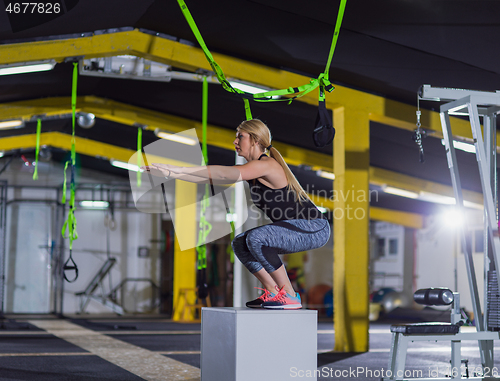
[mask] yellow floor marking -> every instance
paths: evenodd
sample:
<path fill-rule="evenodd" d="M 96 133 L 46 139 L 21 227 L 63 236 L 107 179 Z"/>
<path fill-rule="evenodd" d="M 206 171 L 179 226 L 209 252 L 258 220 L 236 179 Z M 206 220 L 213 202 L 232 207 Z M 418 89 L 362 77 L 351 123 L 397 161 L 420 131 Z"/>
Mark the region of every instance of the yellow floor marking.
<path fill-rule="evenodd" d="M 130 344 L 95 331 L 90 330 L 64 320 L 30 320 L 29 322 L 37 327 L 42 329 L 55 336 L 65 340 L 118 366 L 148 381 L 181 380 L 199 381 L 201 372 L 198 368 L 191 366 L 137 346 Z"/>

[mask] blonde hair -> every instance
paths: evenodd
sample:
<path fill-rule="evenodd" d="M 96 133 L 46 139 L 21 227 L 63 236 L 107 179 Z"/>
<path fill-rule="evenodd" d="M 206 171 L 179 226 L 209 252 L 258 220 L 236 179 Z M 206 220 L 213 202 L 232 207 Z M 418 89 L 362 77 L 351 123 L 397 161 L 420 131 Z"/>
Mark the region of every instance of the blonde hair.
<path fill-rule="evenodd" d="M 272 137 L 269 129 L 265 123 L 258 119 L 250 119 L 242 122 L 237 128 L 238 131 L 243 131 L 248 133 L 253 140 L 258 143 L 262 151 L 264 153 L 271 144 Z M 271 157 L 275 159 L 280 164 L 284 171 L 287 181 L 287 188 L 295 193 L 295 196 L 298 197 L 300 203 L 305 200 L 311 201 L 307 194 L 291 171 L 281 155 L 275 147 L 271 147 L 269 151 Z"/>

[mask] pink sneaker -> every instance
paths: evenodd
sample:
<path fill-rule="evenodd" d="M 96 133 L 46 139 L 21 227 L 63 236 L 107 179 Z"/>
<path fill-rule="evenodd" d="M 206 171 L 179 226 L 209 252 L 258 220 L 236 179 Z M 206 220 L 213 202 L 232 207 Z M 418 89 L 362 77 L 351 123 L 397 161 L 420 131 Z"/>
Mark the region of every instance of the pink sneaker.
<path fill-rule="evenodd" d="M 297 292 L 295 296 L 290 295 L 286 292 L 283 286 L 278 293 L 272 298 L 268 301 L 262 303 L 262 307 L 268 309 L 298 309 L 302 308 L 300 295 Z"/>
<path fill-rule="evenodd" d="M 261 308 L 262 304 L 263 303 L 268 301 L 275 297 L 275 294 L 271 292 L 266 289 L 255 287 L 256 288 L 264 291 L 264 293 L 256 299 L 248 302 L 246 304 L 247 307 L 252 308 Z"/>

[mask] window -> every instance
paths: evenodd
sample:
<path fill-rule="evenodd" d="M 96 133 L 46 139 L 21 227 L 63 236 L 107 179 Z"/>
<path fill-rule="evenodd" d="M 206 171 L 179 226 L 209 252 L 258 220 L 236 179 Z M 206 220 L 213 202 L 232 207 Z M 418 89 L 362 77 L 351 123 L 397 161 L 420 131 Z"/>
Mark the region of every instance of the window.
<path fill-rule="evenodd" d="M 478 253 L 484 253 L 484 230 L 482 229 L 472 229 L 470 230 L 471 250 L 472 252 L 477 254 Z M 461 234 L 457 234 L 457 238 L 459 241 L 460 253 L 464 255 L 464 251 L 462 242 L 462 238 Z"/>
<path fill-rule="evenodd" d="M 398 239 L 389 239 L 389 255 L 397 255 L 398 253 Z"/>
<path fill-rule="evenodd" d="M 377 256 L 380 257 L 384 257 L 385 255 L 385 238 L 379 238 L 377 241 Z"/>
<path fill-rule="evenodd" d="M 477 253 L 483 253 L 484 251 L 484 230 L 475 230 L 474 233 L 474 252 Z"/>

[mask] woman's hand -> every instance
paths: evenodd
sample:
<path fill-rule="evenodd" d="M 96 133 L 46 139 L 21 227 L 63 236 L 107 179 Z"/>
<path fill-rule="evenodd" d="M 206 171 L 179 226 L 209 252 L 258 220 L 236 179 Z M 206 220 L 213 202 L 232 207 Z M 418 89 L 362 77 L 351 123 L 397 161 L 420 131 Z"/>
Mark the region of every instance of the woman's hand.
<path fill-rule="evenodd" d="M 149 172 L 155 176 L 162 177 L 173 178 L 177 178 L 182 172 L 182 168 L 180 167 L 168 164 L 153 163 L 148 166 L 142 166 L 141 169 Z"/>

